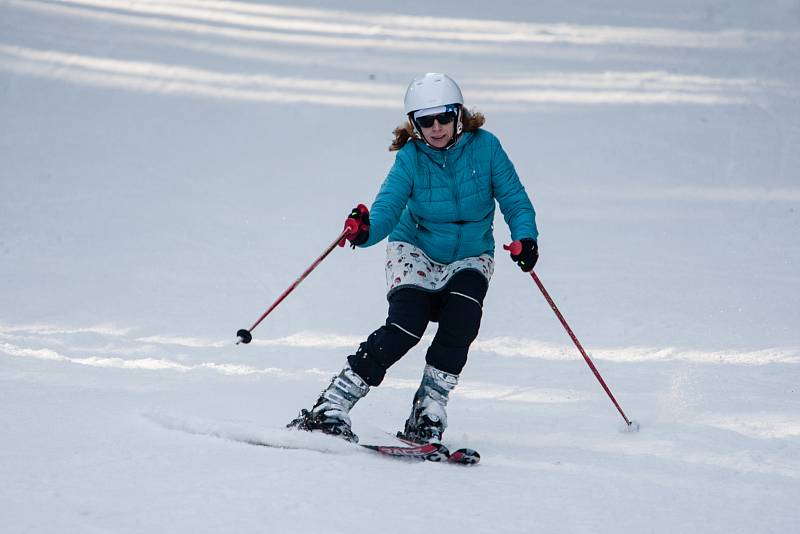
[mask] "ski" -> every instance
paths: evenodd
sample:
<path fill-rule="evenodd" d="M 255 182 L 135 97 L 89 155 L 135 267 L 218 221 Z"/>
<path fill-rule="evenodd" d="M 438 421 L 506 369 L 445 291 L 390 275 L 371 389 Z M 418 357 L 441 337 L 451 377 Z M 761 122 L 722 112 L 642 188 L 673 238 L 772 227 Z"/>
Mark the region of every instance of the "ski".
<path fill-rule="evenodd" d="M 449 452 L 445 446 L 436 443 L 426 444 L 412 444 L 395 446 L 389 445 L 377 445 L 348 442 L 354 445 L 381 455 L 397 459 L 438 462 L 450 462 L 450 456 Z M 302 446 L 273 443 L 257 440 L 248 440 L 237 440 L 250 445 L 271 448 L 294 450 L 303 450 L 307 448 Z"/>
<path fill-rule="evenodd" d="M 460 465 L 474 465 L 479 463 L 480 459 L 480 454 L 476 450 L 468 448 L 461 448 L 450 454 L 447 462 Z"/>
<path fill-rule="evenodd" d="M 334 451 L 319 448 L 309 444 L 299 443 L 295 440 L 284 437 L 285 428 L 275 432 L 262 432 L 258 438 L 254 432 L 233 428 L 228 428 L 212 423 L 193 421 L 184 421 L 174 417 L 156 414 L 146 416 L 151 420 L 167 429 L 232 441 L 260 447 L 288 450 L 307 450 L 325 453 Z M 437 443 L 422 444 L 409 442 L 399 445 L 377 445 L 356 443 L 342 439 L 347 444 L 390 458 L 409 460 L 462 464 L 473 464 L 478 462 L 474 459 L 477 454 L 471 455 L 469 449 L 462 449 L 451 454 L 444 445 Z M 337 437 L 319 432 L 331 438 Z M 387 436 L 395 437 L 387 432 Z"/>
<path fill-rule="evenodd" d="M 451 453 L 448 450 L 447 462 L 460 465 L 474 465 L 480 462 L 480 455 L 476 450 L 469 448 L 461 448 Z M 396 438 L 404 443 L 408 446 L 422 446 L 422 445 L 406 438 L 400 431 L 395 436 Z M 430 445 L 440 445 L 442 449 L 447 450 L 447 448 L 440 444 L 427 444 Z"/>
<path fill-rule="evenodd" d="M 401 459 L 420 460 L 436 462 L 449 462 L 450 456 L 449 451 L 441 444 L 420 444 L 397 446 L 355 444 L 359 446 L 386 456 Z"/>

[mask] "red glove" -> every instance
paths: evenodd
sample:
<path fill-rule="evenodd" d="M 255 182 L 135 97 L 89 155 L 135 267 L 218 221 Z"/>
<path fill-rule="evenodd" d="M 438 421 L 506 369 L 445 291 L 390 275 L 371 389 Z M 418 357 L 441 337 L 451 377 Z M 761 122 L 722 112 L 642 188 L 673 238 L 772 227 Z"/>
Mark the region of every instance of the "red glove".
<path fill-rule="evenodd" d="M 364 204 L 360 204 L 353 209 L 345 221 L 344 228 L 348 230 L 347 236 L 339 242 L 339 247 L 343 247 L 348 239 L 353 247 L 364 243 L 368 240 L 370 227 L 369 214 L 368 208 Z"/>

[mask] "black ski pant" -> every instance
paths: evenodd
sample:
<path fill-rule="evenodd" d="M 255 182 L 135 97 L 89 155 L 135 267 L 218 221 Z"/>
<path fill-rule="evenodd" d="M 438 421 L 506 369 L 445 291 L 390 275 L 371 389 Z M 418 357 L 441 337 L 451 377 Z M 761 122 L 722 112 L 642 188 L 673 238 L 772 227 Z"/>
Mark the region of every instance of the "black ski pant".
<path fill-rule="evenodd" d="M 347 357 L 351 368 L 371 386 L 378 386 L 384 378 L 387 370 L 419 342 L 430 322 L 438 322 L 438 329 L 426 355 L 426 363 L 445 372 L 458 375 L 466 364 L 469 347 L 477 336 L 482 315 L 482 304 L 488 288 L 488 280 L 479 271 L 468 269 L 456 273 L 442 290 L 435 292 L 414 288 L 400 288 L 390 295 L 388 317 L 385 324 L 372 333 L 359 347 L 356 353 Z"/>

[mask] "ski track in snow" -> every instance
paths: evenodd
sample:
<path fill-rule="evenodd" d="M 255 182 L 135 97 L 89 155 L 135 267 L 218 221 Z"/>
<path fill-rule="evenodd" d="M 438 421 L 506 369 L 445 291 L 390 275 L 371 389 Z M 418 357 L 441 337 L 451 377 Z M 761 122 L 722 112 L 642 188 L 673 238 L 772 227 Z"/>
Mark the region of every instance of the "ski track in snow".
<path fill-rule="evenodd" d="M 199 5 L 166 1 L 134 3 L 111 0 L 75 0 L 56 4 L 51 2 L 7 0 L 6 5 L 20 12 L 79 19 L 126 26 L 133 32 L 166 32 L 172 36 L 164 42 L 176 47 L 225 53 L 235 57 L 267 58 L 291 64 L 303 63 L 303 55 L 255 48 L 269 46 L 323 47 L 344 50 L 368 48 L 389 52 L 420 53 L 436 40 L 438 53 L 506 58 L 537 54 L 536 45 L 676 47 L 699 50 L 735 49 L 784 41 L 800 42 L 799 32 L 759 31 L 740 29 L 714 32 L 560 24 L 532 24 L 451 18 L 444 25 L 432 24 L 430 18 L 377 13 L 371 14 L 323 9 L 293 9 L 233 2 L 203 2 Z M 315 79 L 217 71 L 156 62 L 135 61 L 9 45 L 0 42 L 0 71 L 88 86 L 171 96 L 188 96 L 259 103 L 307 103 L 331 106 L 395 109 L 394 96 L 403 88 L 392 84 L 335 79 Z M 748 95 L 769 91 L 797 98 L 797 88 L 779 80 L 701 76 L 648 70 L 636 72 L 571 73 L 565 72 L 541 72 L 537 77 L 466 78 L 472 88 L 471 96 L 489 109 L 532 109 L 543 104 L 616 105 L 641 105 L 648 104 L 731 105 L 748 103 Z M 236 40 L 239 46 L 222 46 L 219 40 Z"/>
<path fill-rule="evenodd" d="M 144 418 L 164 428 L 189 434 L 217 438 L 246 444 L 257 443 L 267 443 L 272 447 L 285 449 L 308 450 L 327 453 L 344 454 L 350 454 L 362 452 L 346 442 L 322 435 L 308 432 L 290 431 L 284 428 L 266 429 L 262 426 L 237 422 L 223 422 L 193 417 L 183 416 L 162 412 L 148 412 L 141 414 Z"/>
<path fill-rule="evenodd" d="M 769 454 L 744 449 L 726 450 L 715 450 L 709 442 L 705 449 L 689 441 L 682 443 L 666 438 L 637 436 L 634 440 L 610 443 L 606 440 L 592 440 L 581 442 L 581 449 L 595 453 L 622 456 L 654 457 L 666 461 L 673 461 L 679 457 L 683 463 L 703 468 L 711 468 L 784 477 L 800 481 L 800 459 L 788 462 L 782 458 L 771 458 Z M 352 454 L 363 452 L 347 443 L 321 434 L 304 432 L 288 431 L 284 428 L 266 428 L 253 422 L 231 421 L 219 421 L 193 416 L 185 416 L 164 412 L 146 412 L 142 417 L 164 428 L 193 435 L 203 436 L 244 443 L 267 443 L 276 448 L 303 450 L 339 454 Z M 496 434 L 486 435 L 477 432 L 472 435 L 472 441 L 491 443 L 512 443 L 514 447 L 536 449 L 563 446 L 567 436 L 553 434 L 540 438 L 520 440 L 513 435 Z M 557 468 L 538 461 L 511 461 L 502 457 L 489 460 L 494 465 L 520 469 L 538 470 L 544 467 Z M 578 472 L 589 470 L 599 474 L 612 472 L 617 467 L 601 468 L 579 464 L 565 466 L 567 470 Z M 391 444 L 395 441 L 389 434 L 371 429 L 370 435 L 376 444 Z M 639 473 L 630 476 L 643 476 Z"/>

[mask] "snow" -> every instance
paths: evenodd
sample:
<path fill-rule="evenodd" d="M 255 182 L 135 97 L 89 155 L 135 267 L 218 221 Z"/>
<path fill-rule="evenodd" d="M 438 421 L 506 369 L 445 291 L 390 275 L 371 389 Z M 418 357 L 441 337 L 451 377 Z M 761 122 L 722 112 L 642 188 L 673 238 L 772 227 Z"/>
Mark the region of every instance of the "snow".
<path fill-rule="evenodd" d="M 800 10 L 795 0 L 556 2 L 375 2 L 301 0 L 283 4 L 241 1 L 1 0 L 0 9 L 0 511 L 3 532 L 244 532 L 353 533 L 450 532 L 788 533 L 800 531 L 800 274 L 800 58 Z M 366 250 L 337 249 L 259 326 L 250 345 L 234 345 L 236 329 L 249 327 L 336 236 L 350 207 L 371 201 L 391 163 L 390 132 L 402 119 L 402 94 L 413 75 L 444 70 L 461 83 L 468 105 L 483 112 L 514 162 L 538 210 L 541 258 L 537 272 L 623 407 L 642 426 L 639 433 L 620 432 L 625 425 L 534 285 L 499 250 L 480 335 L 449 405 L 447 443 L 479 449 L 483 460 L 476 468 L 397 462 L 322 436 L 283 432 L 282 426 L 313 400 L 359 342 L 385 319 L 383 244 Z M 350 414 L 363 443 L 385 442 L 404 423 L 434 328 Z M 277 441 L 286 449 L 264 449 L 241 440 Z M 498 213 L 495 239 L 507 243 L 509 233 Z"/>

